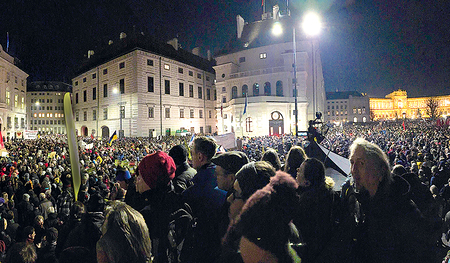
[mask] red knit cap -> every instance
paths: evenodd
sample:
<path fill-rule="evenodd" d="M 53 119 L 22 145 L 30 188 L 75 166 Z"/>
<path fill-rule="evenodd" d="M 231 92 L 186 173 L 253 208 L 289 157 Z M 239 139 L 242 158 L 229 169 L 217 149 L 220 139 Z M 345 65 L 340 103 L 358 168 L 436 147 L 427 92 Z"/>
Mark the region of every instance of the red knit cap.
<path fill-rule="evenodd" d="M 175 172 L 176 168 L 175 164 L 172 158 L 167 153 L 160 151 L 155 152 L 155 153 L 145 156 L 141 161 L 138 166 L 139 173 L 142 177 L 145 182 L 151 189 L 155 189 L 158 185 L 162 185 L 166 186 L 175 176 Z"/>

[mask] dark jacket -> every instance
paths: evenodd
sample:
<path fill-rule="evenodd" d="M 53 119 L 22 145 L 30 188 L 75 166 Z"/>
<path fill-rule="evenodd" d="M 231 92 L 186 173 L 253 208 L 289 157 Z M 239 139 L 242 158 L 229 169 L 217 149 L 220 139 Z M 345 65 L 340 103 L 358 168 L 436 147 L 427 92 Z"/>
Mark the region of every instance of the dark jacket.
<path fill-rule="evenodd" d="M 192 209 L 194 215 L 197 219 L 196 236 L 195 238 L 196 242 L 193 254 L 196 258 L 192 259 L 192 262 L 212 262 L 216 259 L 220 252 L 220 233 L 219 229 L 220 215 L 220 211 L 223 205 L 226 201 L 226 192 L 217 188 L 217 180 L 214 174 L 215 172 L 215 165 L 211 164 L 206 164 L 199 169 L 193 179 L 192 178 L 193 185 L 182 193 L 184 201 L 189 204 Z"/>
<path fill-rule="evenodd" d="M 189 166 L 189 165 L 186 160 L 184 163 L 176 167 L 175 178 L 172 180 L 174 187 L 176 193 L 181 193 L 192 185 L 191 181 L 197 172 L 196 170 Z"/>

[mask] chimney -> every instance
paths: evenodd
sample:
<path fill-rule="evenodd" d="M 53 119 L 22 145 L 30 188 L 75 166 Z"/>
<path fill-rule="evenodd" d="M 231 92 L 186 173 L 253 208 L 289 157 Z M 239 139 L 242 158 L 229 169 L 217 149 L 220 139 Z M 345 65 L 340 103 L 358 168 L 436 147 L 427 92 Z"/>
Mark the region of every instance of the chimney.
<path fill-rule="evenodd" d="M 211 51 L 211 50 L 207 50 L 207 58 L 210 62 L 212 58 Z"/>
<path fill-rule="evenodd" d="M 120 34 L 120 39 L 123 39 L 127 37 L 126 33 L 122 32 Z"/>
<path fill-rule="evenodd" d="M 236 16 L 237 24 L 237 38 L 240 39 L 242 35 L 243 28 L 245 23 L 245 20 L 239 15 Z"/>
<path fill-rule="evenodd" d="M 195 56 L 200 56 L 200 47 L 196 47 L 192 49 L 192 54 L 197 55 Z"/>
<path fill-rule="evenodd" d="M 87 53 L 88 59 L 92 56 L 94 55 L 94 50 L 88 50 L 88 55 Z"/>
<path fill-rule="evenodd" d="M 274 20 L 278 20 L 279 18 L 279 7 L 280 6 L 277 5 L 273 6 L 273 18 Z"/>
<path fill-rule="evenodd" d="M 108 45 L 112 45 L 113 43 L 113 41 L 111 40 L 109 40 Z"/>
<path fill-rule="evenodd" d="M 178 40 L 177 38 L 173 38 L 173 39 L 168 41 L 167 43 L 171 45 L 176 50 L 178 50 Z"/>

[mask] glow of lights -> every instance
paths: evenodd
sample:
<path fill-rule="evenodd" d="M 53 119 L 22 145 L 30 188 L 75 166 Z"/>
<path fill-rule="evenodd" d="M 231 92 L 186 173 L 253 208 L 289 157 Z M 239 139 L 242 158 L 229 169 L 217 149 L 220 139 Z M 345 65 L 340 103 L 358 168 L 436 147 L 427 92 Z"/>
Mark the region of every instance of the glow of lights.
<path fill-rule="evenodd" d="M 280 22 L 275 22 L 273 25 L 272 30 L 272 34 L 276 36 L 280 36 L 283 32 L 283 29 Z"/>
<path fill-rule="evenodd" d="M 318 14 L 314 13 L 310 12 L 312 13 L 307 13 L 304 17 L 302 24 L 302 28 L 306 35 L 311 36 L 316 36 L 320 34 L 322 26 L 321 19 Z"/>

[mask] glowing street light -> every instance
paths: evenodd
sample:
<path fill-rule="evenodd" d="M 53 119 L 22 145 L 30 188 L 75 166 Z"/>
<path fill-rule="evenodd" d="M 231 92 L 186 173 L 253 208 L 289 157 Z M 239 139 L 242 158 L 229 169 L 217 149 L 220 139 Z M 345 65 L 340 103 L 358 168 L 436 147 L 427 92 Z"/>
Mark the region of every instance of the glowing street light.
<path fill-rule="evenodd" d="M 304 16 L 302 24 L 302 28 L 306 35 L 311 36 L 316 36 L 320 34 L 322 28 L 322 24 L 320 16 L 316 13 L 311 12 L 309 13 L 308 13 Z"/>
<path fill-rule="evenodd" d="M 276 22 L 273 24 L 272 33 L 272 34 L 276 36 L 279 36 L 283 33 L 283 29 L 280 22 Z"/>

